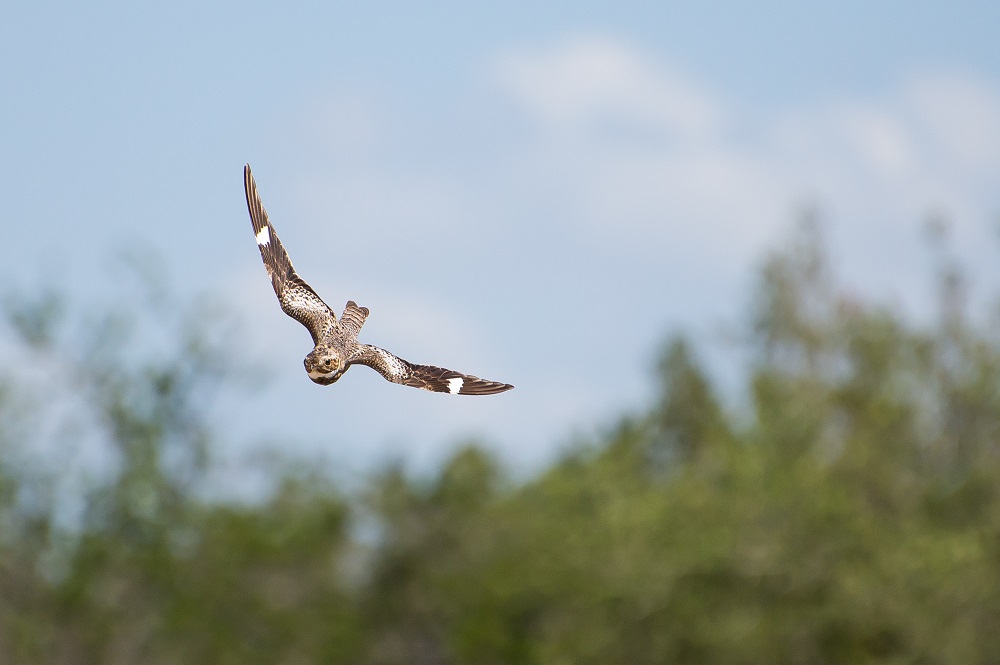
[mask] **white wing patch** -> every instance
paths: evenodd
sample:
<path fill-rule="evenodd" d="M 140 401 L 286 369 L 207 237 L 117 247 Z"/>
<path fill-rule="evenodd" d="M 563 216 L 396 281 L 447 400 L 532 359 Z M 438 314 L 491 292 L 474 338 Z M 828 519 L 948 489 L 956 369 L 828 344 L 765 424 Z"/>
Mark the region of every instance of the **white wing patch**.
<path fill-rule="evenodd" d="M 258 245 L 262 246 L 266 245 L 270 242 L 270 238 L 269 227 L 265 225 L 261 229 L 256 235 L 256 240 Z"/>
<path fill-rule="evenodd" d="M 512 385 L 485 380 L 471 375 L 464 375 L 449 369 L 426 365 L 414 365 L 381 348 L 361 343 L 348 362 L 348 366 L 357 363 L 373 368 L 389 381 L 416 388 L 435 392 L 468 395 L 486 395 L 511 390 Z"/>

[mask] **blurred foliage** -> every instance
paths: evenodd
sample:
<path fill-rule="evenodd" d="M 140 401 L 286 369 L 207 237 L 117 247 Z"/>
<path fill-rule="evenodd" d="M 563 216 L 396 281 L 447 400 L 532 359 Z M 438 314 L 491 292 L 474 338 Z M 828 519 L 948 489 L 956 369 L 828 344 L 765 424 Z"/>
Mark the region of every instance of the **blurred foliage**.
<path fill-rule="evenodd" d="M 30 434 L 31 417 L 15 372 L 0 377 L 0 663 L 497 663 L 959 663 L 994 662 L 1000 652 L 1000 332 L 997 321 L 970 316 L 960 269 L 948 261 L 940 271 L 937 317 L 923 324 L 846 292 L 831 272 L 816 225 L 804 224 L 786 248 L 769 256 L 761 269 L 744 338 L 749 351 L 745 398 L 724 398 L 714 389 L 689 339 L 669 339 L 657 367 L 658 396 L 644 412 L 633 414 L 525 481 L 511 478 L 491 455 L 473 445 L 457 451 L 433 477 L 415 478 L 394 466 L 372 475 L 362 492 L 347 496 L 323 476 L 275 470 L 277 490 L 253 504 L 211 498 L 206 486 L 217 436 L 209 425 L 213 391 L 232 389 L 227 337 L 206 330 L 201 312 L 163 305 L 156 318 L 174 343 L 153 356 L 129 352 L 131 318 L 114 313 L 91 320 L 75 335 L 60 335 L 64 309 L 57 297 L 5 303 L 9 327 L 28 363 L 54 358 L 114 454 L 114 471 L 85 485 L 80 523 L 62 526 L 54 477 L 33 472 L 14 452 Z M 77 445 L 69 431 L 60 442 L 67 450 Z"/>

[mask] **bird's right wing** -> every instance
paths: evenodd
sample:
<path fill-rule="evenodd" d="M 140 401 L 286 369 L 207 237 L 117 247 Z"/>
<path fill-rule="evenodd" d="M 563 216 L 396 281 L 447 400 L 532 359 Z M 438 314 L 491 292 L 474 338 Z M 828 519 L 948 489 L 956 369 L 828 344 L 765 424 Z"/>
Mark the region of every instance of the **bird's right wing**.
<path fill-rule="evenodd" d="M 512 385 L 483 379 L 451 370 L 433 366 L 412 364 L 381 348 L 363 343 L 348 364 L 361 364 L 373 368 L 389 381 L 399 384 L 436 392 L 469 395 L 486 395 L 499 393 L 512 389 Z"/>
<path fill-rule="evenodd" d="M 259 250 L 282 309 L 286 314 L 300 322 L 309 330 L 314 342 L 318 343 L 325 331 L 336 324 L 336 317 L 332 311 L 306 282 L 297 275 L 288 256 L 270 222 L 259 195 L 248 163 L 245 167 L 245 189 L 248 208 Z"/>

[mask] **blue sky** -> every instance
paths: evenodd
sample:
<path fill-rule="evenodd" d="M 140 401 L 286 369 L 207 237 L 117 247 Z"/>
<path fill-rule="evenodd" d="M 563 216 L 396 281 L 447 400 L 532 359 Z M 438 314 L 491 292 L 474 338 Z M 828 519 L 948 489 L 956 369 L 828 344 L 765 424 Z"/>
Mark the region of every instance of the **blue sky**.
<path fill-rule="evenodd" d="M 481 435 L 515 464 L 536 461 L 651 394 L 650 362 L 665 334 L 682 328 L 711 347 L 746 307 L 747 287 L 764 251 L 783 238 L 804 205 L 823 209 L 837 263 L 858 288 L 918 310 L 930 293 L 919 228 L 929 213 L 950 217 L 956 247 L 987 285 L 998 282 L 996 224 L 1000 206 L 1000 6 L 995 3 L 663 3 L 618 1 L 527 3 L 20 3 L 0 9 L 0 193 L 7 218 L 4 281 L 25 286 L 48 280 L 92 301 L 121 297 L 105 264 L 130 246 L 152 247 L 165 255 L 172 283 L 181 295 L 209 290 L 233 301 L 247 328 L 233 343 L 266 362 L 274 381 L 269 391 L 225 407 L 225 423 L 237 441 L 275 441 L 286 422 L 294 420 L 301 453 L 361 466 L 394 454 L 419 462 L 435 459 L 464 437 Z M 331 388 L 314 386 L 301 370 L 309 335 L 277 310 L 251 236 L 240 180 L 243 163 L 251 162 L 268 211 L 299 271 L 336 310 L 349 298 L 372 309 L 363 337 L 416 362 L 438 364 L 516 384 L 517 390 L 492 399 L 454 399 L 391 386 L 362 367 Z M 718 373 L 728 372 L 723 353 L 713 356 Z"/>

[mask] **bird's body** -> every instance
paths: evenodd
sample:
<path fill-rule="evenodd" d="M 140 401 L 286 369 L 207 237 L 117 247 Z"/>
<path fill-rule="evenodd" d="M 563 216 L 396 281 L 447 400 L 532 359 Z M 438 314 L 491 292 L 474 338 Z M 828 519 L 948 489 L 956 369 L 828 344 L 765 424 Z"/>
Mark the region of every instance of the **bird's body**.
<path fill-rule="evenodd" d="M 337 381 L 351 365 L 360 364 L 373 368 L 389 381 L 436 392 L 485 395 L 498 393 L 514 388 L 509 384 L 491 381 L 434 366 L 412 364 L 381 348 L 358 342 L 358 336 L 370 310 L 348 300 L 339 322 L 331 309 L 295 271 L 288 256 L 269 221 L 248 164 L 245 169 L 245 188 L 248 207 L 257 244 L 282 310 L 307 328 L 313 338 L 314 348 L 305 358 L 304 365 L 309 378 L 320 385 L 328 385 Z"/>

